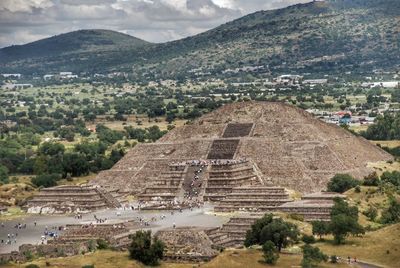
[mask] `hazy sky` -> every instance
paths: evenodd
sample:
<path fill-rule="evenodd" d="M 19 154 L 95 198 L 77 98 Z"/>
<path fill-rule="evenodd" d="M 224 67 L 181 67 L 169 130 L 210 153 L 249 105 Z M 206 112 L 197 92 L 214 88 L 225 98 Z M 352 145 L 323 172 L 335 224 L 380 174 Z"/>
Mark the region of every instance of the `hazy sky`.
<path fill-rule="evenodd" d="M 80 29 L 108 29 L 122 32 L 153 42 L 161 42 L 173 40 L 199 33 L 247 14 L 260 10 L 274 9 L 301 2 L 307 2 L 311 0 L 0 0 L 0 48 L 14 44 L 22 44 L 58 34 Z"/>

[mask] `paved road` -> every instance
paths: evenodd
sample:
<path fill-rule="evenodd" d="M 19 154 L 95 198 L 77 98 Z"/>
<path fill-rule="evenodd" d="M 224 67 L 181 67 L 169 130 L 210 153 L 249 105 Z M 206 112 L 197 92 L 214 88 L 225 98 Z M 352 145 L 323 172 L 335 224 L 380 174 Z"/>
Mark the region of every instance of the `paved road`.
<path fill-rule="evenodd" d="M 88 223 L 94 221 L 94 214 L 98 218 L 107 218 L 109 223 L 116 220 L 135 220 L 139 217 L 145 220 L 156 216 L 157 220 L 151 226 L 142 228 L 148 228 L 155 232 L 160 229 L 169 228 L 175 223 L 177 227 L 187 226 L 210 227 L 217 227 L 228 221 L 228 218 L 216 216 L 212 213 L 212 207 L 206 206 L 204 208 L 189 210 L 185 210 L 181 213 L 175 211 L 173 215 L 168 211 L 144 211 L 115 209 L 111 210 L 105 210 L 87 214 L 83 214 L 82 219 L 75 219 L 73 215 L 69 216 L 63 215 L 29 215 L 25 217 L 3 222 L 5 227 L 0 227 L 0 240 L 6 241 L 8 234 L 17 234 L 15 243 L 13 237 L 11 245 L 7 245 L 4 243 L 0 243 L 0 253 L 10 252 L 17 249 L 22 244 L 36 244 L 41 243 L 41 237 L 44 233 L 46 226 L 50 232 L 53 227 L 76 223 Z M 27 225 L 26 229 L 18 229 L 13 227 L 19 223 Z M 166 215 L 164 219 L 160 219 L 162 215 Z M 36 227 L 34 224 L 35 220 L 37 223 Z"/>

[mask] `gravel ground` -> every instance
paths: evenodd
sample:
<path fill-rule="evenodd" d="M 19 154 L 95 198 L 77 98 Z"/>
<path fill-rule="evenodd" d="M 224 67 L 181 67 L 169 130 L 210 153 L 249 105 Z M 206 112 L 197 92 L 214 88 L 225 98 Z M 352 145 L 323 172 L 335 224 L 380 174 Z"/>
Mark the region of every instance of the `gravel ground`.
<path fill-rule="evenodd" d="M 175 224 L 178 227 L 188 226 L 207 227 L 217 227 L 228 221 L 228 218 L 214 215 L 212 211 L 212 207 L 206 206 L 205 207 L 191 210 L 187 209 L 182 212 L 175 211 L 172 216 L 171 211 L 145 211 L 117 209 L 98 211 L 82 215 L 82 219 L 75 219 L 73 215 L 30 215 L 13 220 L 1 222 L 5 227 L 0 226 L 0 242 L 2 239 L 4 243 L 0 243 L 0 253 L 5 253 L 17 250 L 20 245 L 25 244 L 36 244 L 41 243 L 41 238 L 44 234 L 46 227 L 50 231 L 54 231 L 52 227 L 65 226 L 66 224 L 81 223 L 88 223 L 94 221 L 94 214 L 98 218 L 107 218 L 107 222 L 130 220 L 138 220 L 139 217 L 147 221 L 153 217 L 158 219 L 150 225 L 142 228 L 151 229 L 154 233 L 158 230 L 171 227 Z M 5 244 L 8 234 L 14 234 L 11 245 Z M 19 229 L 14 227 L 18 224 L 26 224 L 26 228 Z M 162 214 L 165 218 L 161 219 Z M 36 226 L 33 224 L 36 220 Z M 16 243 L 14 240 L 16 237 Z"/>

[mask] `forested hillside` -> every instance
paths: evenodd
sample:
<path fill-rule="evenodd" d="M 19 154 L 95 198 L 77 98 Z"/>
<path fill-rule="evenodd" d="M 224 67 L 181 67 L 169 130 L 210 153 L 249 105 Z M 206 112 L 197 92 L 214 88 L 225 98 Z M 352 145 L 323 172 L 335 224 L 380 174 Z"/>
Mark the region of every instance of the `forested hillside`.
<path fill-rule="evenodd" d="M 0 50 L 0 71 L 11 71 L 29 73 L 36 71 L 40 73 L 63 70 L 75 71 L 104 72 L 111 70 L 131 71 L 133 66 L 138 75 L 145 73 L 155 77 L 172 77 L 188 75 L 190 70 L 199 68 L 208 73 L 217 74 L 227 69 L 250 65 L 255 66 L 262 65 L 267 68 L 278 71 L 304 70 L 308 72 L 322 72 L 326 70 L 342 72 L 346 70 L 355 71 L 382 67 L 386 68 L 396 66 L 400 61 L 400 27 L 400 2 L 395 0 L 331 0 L 300 4 L 277 10 L 259 11 L 195 36 L 176 41 L 160 44 L 147 44 L 136 39 L 120 38 L 117 44 L 109 45 L 110 40 L 105 38 L 95 42 L 95 47 L 74 43 L 82 39 L 75 39 L 65 48 L 65 42 L 52 42 L 52 49 L 44 49 L 38 53 L 40 47 L 47 48 L 47 42 L 39 41 L 25 46 L 11 47 Z M 119 38 L 109 38 L 114 41 Z M 70 51 L 64 54 L 60 51 Z M 62 36 L 52 38 L 56 40 Z"/>

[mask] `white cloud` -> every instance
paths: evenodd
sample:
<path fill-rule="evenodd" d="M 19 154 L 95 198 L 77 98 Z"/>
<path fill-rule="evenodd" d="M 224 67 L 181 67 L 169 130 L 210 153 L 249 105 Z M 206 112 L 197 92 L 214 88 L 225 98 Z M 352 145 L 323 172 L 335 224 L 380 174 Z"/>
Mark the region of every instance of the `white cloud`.
<path fill-rule="evenodd" d="M 196 34 L 247 14 L 258 10 L 282 7 L 291 4 L 310 1 L 311 0 L 0 0 L 0 47 L 16 44 L 21 44 L 42 38 L 74 30 L 95 28 L 100 29 L 109 29 L 124 32 L 152 42 L 161 42 L 173 40 Z"/>
<path fill-rule="evenodd" d="M 52 6 L 53 4 L 51 0 L 1 0 L 0 3 L 0 11 L 6 11 L 14 13 L 15 12 L 26 12 L 30 13 L 36 8 L 48 8 Z"/>

